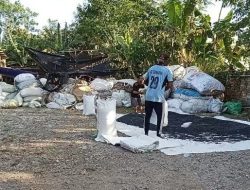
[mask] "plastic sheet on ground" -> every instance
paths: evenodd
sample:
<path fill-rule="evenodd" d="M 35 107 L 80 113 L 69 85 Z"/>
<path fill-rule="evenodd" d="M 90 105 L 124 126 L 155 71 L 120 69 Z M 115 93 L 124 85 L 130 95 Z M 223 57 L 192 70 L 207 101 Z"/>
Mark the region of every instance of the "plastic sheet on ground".
<path fill-rule="evenodd" d="M 173 138 L 161 139 L 157 137 L 156 138 L 155 131 L 149 131 L 149 136 L 154 139 L 159 141 L 159 145 L 158 149 L 162 152 L 167 155 L 176 155 L 180 154 L 199 153 L 219 152 L 234 151 L 245 150 L 249 150 L 250 148 L 250 140 L 246 140 L 242 141 L 229 143 L 230 142 L 213 143 L 209 142 L 200 142 L 189 140 L 175 139 Z M 130 136 L 139 136 L 144 134 L 144 129 L 129 125 L 119 122 L 116 123 L 117 129 L 118 131 Z M 250 122 L 230 119 L 223 117 L 215 117 L 218 119 L 233 121 L 242 123 L 246 124 L 250 126 Z M 118 115 L 118 117 L 122 116 L 123 115 Z"/>

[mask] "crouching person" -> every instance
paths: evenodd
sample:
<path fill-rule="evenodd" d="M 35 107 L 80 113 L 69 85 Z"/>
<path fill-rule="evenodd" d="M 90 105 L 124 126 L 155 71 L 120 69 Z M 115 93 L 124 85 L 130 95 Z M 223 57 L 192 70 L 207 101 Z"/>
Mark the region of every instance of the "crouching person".
<path fill-rule="evenodd" d="M 143 90 L 141 89 L 145 88 L 144 82 L 144 78 L 141 76 L 139 76 L 137 80 L 138 81 L 134 83 L 133 86 L 131 94 L 131 104 L 133 108 L 136 113 L 143 113 L 143 108 L 141 98 L 142 93 L 143 95 Z"/>

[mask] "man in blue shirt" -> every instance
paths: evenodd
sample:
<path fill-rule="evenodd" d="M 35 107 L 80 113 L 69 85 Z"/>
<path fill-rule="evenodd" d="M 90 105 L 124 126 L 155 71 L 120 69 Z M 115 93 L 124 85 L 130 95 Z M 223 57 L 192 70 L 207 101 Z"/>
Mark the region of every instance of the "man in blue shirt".
<path fill-rule="evenodd" d="M 169 89 L 171 90 L 173 86 L 173 75 L 171 71 L 167 68 L 167 66 L 169 62 L 169 55 L 165 54 L 161 54 L 156 65 L 154 65 L 148 69 L 147 73 L 145 77 L 145 84 L 148 86 L 145 97 L 145 126 L 144 124 L 145 135 L 148 135 L 148 133 L 150 125 L 150 120 L 152 113 L 153 109 L 155 110 L 157 117 L 157 136 L 159 137 L 163 137 L 160 133 L 162 127 L 162 123 L 163 107 L 165 100 L 164 94 L 165 90 Z"/>

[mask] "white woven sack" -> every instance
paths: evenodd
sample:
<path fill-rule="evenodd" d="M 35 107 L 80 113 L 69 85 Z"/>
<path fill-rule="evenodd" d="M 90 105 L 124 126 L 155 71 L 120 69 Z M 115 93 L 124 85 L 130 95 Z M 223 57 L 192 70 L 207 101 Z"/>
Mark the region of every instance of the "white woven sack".
<path fill-rule="evenodd" d="M 182 80 L 177 80 L 173 81 L 173 87 L 174 89 L 181 88 L 185 88 L 185 82 Z"/>
<path fill-rule="evenodd" d="M 105 135 L 111 137 L 117 137 L 116 120 L 116 100 L 115 100 L 111 98 L 105 100 L 103 99 L 98 99 L 97 102 L 97 126 L 98 134 L 95 140 L 98 141 L 105 142 L 105 138 L 102 136 Z"/>
<path fill-rule="evenodd" d="M 184 101 L 181 105 L 181 107 L 180 107 L 183 112 L 190 113 L 201 113 L 208 112 L 208 106 L 209 100 L 194 99 L 190 99 L 192 100 Z"/>
<path fill-rule="evenodd" d="M 28 96 L 42 96 L 43 92 L 43 89 L 35 87 L 29 87 L 31 88 L 26 88 L 21 90 L 20 92 L 22 97 L 24 98 Z"/>
<path fill-rule="evenodd" d="M 49 102 L 51 103 L 46 104 L 46 107 L 50 109 L 65 109 L 63 107 L 58 104 L 54 102 Z"/>
<path fill-rule="evenodd" d="M 2 92 L 2 95 L 0 95 L 0 100 L 5 100 L 6 98 L 9 94 L 10 93 Z"/>
<path fill-rule="evenodd" d="M 18 93 L 18 91 L 15 91 L 15 92 L 8 94 L 5 98 L 6 100 L 13 99 L 14 99 L 14 98 Z"/>
<path fill-rule="evenodd" d="M 111 84 L 107 81 L 103 79 L 97 78 L 95 79 L 91 82 L 90 87 L 95 90 L 98 91 L 110 90 L 112 88 L 112 84 Z"/>
<path fill-rule="evenodd" d="M 185 101 L 196 99 L 204 100 L 208 100 L 212 98 L 212 96 L 203 96 L 197 97 L 187 96 L 183 94 L 172 93 L 171 98 L 184 100 Z"/>
<path fill-rule="evenodd" d="M 168 106 L 169 108 L 173 108 L 180 109 L 181 104 L 185 101 L 181 99 L 169 99 L 168 101 L 167 99 Z"/>
<path fill-rule="evenodd" d="M 25 73 L 17 75 L 14 79 L 15 82 L 19 83 L 25 81 L 31 80 L 35 80 L 36 79 L 34 75 L 29 73 Z"/>
<path fill-rule="evenodd" d="M 17 108 L 19 106 L 19 102 L 18 101 L 14 99 L 12 99 L 4 101 L 1 105 L 1 108 L 10 109 Z"/>
<path fill-rule="evenodd" d="M 23 102 L 23 98 L 21 97 L 20 92 L 14 97 L 15 101 L 16 99 L 18 103 L 18 106 L 22 106 Z"/>
<path fill-rule="evenodd" d="M 213 89 L 214 90 L 225 91 L 225 87 L 224 86 L 221 82 L 209 75 L 203 72 L 197 72 L 195 73 L 186 75 L 183 80 L 190 85 L 185 86 L 188 88 L 191 88 L 197 90 L 200 94 L 205 95 L 211 95 Z"/>
<path fill-rule="evenodd" d="M 40 78 L 39 80 L 44 87 L 47 81 L 47 79 L 45 78 Z"/>
<path fill-rule="evenodd" d="M 121 107 L 123 104 L 122 103 L 125 98 L 125 91 L 123 90 L 119 90 L 117 91 L 113 91 L 112 94 L 112 98 L 116 100 L 116 105 L 117 107 Z M 131 99 L 130 100 L 131 102 Z"/>
<path fill-rule="evenodd" d="M 52 97 L 52 101 L 55 102 L 61 106 L 69 106 L 73 105 L 76 101 L 76 99 L 74 95 L 66 93 L 54 93 Z"/>
<path fill-rule="evenodd" d="M 195 66 L 192 66 L 185 68 L 186 72 L 186 74 L 199 72 L 201 70 L 197 67 Z"/>
<path fill-rule="evenodd" d="M 186 70 L 183 66 L 179 65 L 172 65 L 167 67 L 172 71 L 174 80 L 178 80 L 182 79 L 185 75 L 186 74 Z"/>
<path fill-rule="evenodd" d="M 95 109 L 95 95 L 83 95 L 83 115 L 94 115 L 96 114 Z"/>
<path fill-rule="evenodd" d="M 22 99 L 24 100 L 22 101 L 27 102 L 36 101 L 41 102 L 42 101 L 42 97 L 40 96 L 28 96 Z"/>
<path fill-rule="evenodd" d="M 40 84 L 37 80 L 33 79 L 31 80 L 25 81 L 18 83 L 15 84 L 17 88 L 21 90 L 25 88 L 35 87 L 39 87 L 40 85 Z"/>
<path fill-rule="evenodd" d="M 83 103 L 77 103 L 75 106 L 76 110 L 83 111 Z"/>
<path fill-rule="evenodd" d="M 33 108 L 38 108 L 42 107 L 41 103 L 37 101 L 33 101 L 29 102 L 29 103 L 28 107 Z"/>
<path fill-rule="evenodd" d="M 0 87 L 1 85 L 2 92 L 12 93 L 16 91 L 16 89 L 14 85 L 11 85 L 4 82 L 0 82 Z"/>
<path fill-rule="evenodd" d="M 208 112 L 219 113 L 221 112 L 223 106 L 223 102 L 222 102 L 218 99 L 211 98 L 208 103 Z"/>

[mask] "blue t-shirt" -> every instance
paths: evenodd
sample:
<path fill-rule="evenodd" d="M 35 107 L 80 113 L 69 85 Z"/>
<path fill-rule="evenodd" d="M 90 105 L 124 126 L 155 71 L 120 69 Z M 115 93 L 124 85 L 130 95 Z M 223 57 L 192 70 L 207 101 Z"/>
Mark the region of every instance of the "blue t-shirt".
<path fill-rule="evenodd" d="M 145 76 L 146 81 L 148 81 L 148 87 L 146 92 L 145 99 L 146 101 L 159 102 L 164 102 L 165 100 L 164 94 L 165 90 L 165 86 L 168 81 L 173 81 L 173 76 L 172 72 L 168 67 L 160 65 L 155 65 L 151 67 L 146 74 L 146 78 Z"/>

